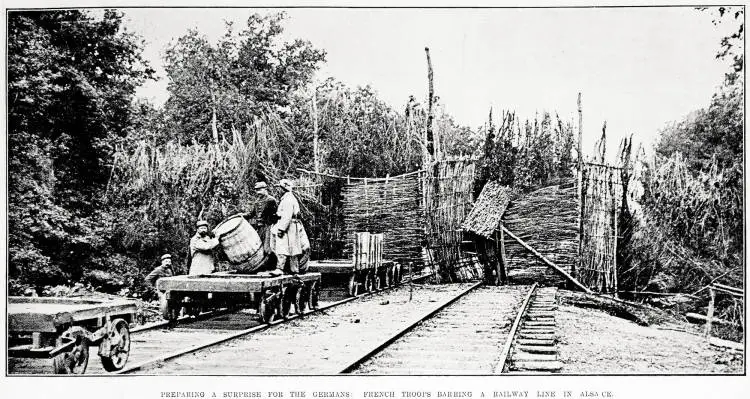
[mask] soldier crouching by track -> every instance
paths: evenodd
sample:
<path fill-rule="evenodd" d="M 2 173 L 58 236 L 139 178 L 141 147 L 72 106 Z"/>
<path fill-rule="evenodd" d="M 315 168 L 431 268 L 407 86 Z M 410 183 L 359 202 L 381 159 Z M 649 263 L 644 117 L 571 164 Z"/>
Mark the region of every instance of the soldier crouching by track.
<path fill-rule="evenodd" d="M 155 287 L 156 282 L 159 278 L 166 277 L 170 277 L 174 275 L 173 268 L 172 270 L 171 255 L 169 254 L 164 254 L 161 258 L 161 264 L 149 273 L 145 278 L 146 283 L 151 287 Z"/>
<path fill-rule="evenodd" d="M 208 229 L 208 224 L 205 220 L 201 220 L 196 223 L 197 231 L 190 241 L 190 252 L 191 260 L 189 268 L 189 275 L 197 275 L 210 274 L 215 270 L 214 261 L 214 256 L 212 252 L 215 247 L 219 245 L 219 239 L 215 237 Z"/>
<path fill-rule="evenodd" d="M 310 249 L 310 244 L 306 232 L 299 218 L 300 210 L 299 204 L 292 191 L 293 185 L 291 181 L 287 179 L 282 179 L 278 185 L 285 191 L 278 206 L 277 215 L 279 219 L 273 227 L 274 243 L 273 247 L 277 258 L 277 264 L 276 275 L 285 272 L 296 275 L 307 271 L 307 261 L 300 262 L 300 258 Z"/>

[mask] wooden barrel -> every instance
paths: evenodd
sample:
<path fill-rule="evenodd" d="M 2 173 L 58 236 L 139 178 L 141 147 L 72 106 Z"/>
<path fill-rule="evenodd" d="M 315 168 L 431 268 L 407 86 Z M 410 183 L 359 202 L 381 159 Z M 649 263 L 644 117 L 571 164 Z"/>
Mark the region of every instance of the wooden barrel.
<path fill-rule="evenodd" d="M 264 252 L 262 246 L 262 241 L 257 233 L 251 225 L 240 215 L 236 215 L 227 219 L 216 227 L 213 231 L 216 236 L 220 236 L 220 244 L 229 260 L 234 264 L 246 263 L 252 265 L 260 266 L 264 258 Z"/>

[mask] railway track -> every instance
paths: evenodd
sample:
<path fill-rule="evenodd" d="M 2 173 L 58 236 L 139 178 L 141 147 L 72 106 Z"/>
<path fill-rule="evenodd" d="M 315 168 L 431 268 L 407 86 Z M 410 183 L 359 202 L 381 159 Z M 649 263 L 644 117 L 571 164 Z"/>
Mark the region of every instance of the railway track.
<path fill-rule="evenodd" d="M 172 324 L 158 323 L 133 330 L 130 361 L 120 374 L 271 375 L 303 374 L 324 375 L 341 373 L 368 374 L 478 375 L 508 373 L 547 373 L 559 371 L 562 367 L 557 355 L 555 332 L 556 289 L 533 286 L 486 286 L 477 283 L 440 286 L 415 286 L 414 293 L 405 285 L 322 304 L 317 310 L 264 324 L 259 322 L 254 311 L 219 311 L 194 318 L 183 318 Z M 90 361 L 90 374 L 106 373 L 97 362 Z"/>
<path fill-rule="evenodd" d="M 342 373 L 366 374 L 425 375 L 482 375 L 486 374 L 556 372 L 562 368 L 562 363 L 558 361 L 555 344 L 554 317 L 556 288 L 537 288 L 535 283 L 532 287 L 481 287 L 446 305 L 426 318 L 406 327 L 374 350 L 342 369 Z M 471 312 L 478 316 L 466 318 Z"/>
<path fill-rule="evenodd" d="M 251 310 L 229 311 L 224 308 L 216 311 L 202 314 L 196 318 L 186 316 L 178 319 L 176 323 L 158 322 L 132 329 L 130 358 L 126 367 L 117 373 L 122 374 L 129 374 L 152 368 L 191 353 L 205 349 L 254 333 L 260 332 L 297 319 L 299 315 L 291 315 L 286 319 L 276 320 L 270 323 L 261 323 L 257 318 L 257 314 Z M 306 317 L 368 296 L 407 286 L 409 281 L 405 281 L 399 286 L 366 293 L 356 296 L 334 301 L 325 301 L 325 295 L 321 300 L 319 309 L 308 311 L 301 317 Z M 94 361 L 90 361 L 88 374 L 103 374 L 107 372 Z M 431 273 L 413 278 L 415 283 L 429 278 Z M 97 356 L 94 352 L 90 356 Z"/>
<path fill-rule="evenodd" d="M 335 374 L 345 365 L 362 356 L 367 351 L 417 319 L 425 317 L 425 309 L 432 311 L 455 299 L 456 294 L 476 288 L 480 284 L 460 284 L 448 286 L 427 286 L 415 285 L 413 296 L 407 285 L 336 302 L 320 308 L 313 317 L 293 317 L 288 320 L 250 328 L 156 357 L 140 364 L 135 363 L 120 372 L 142 374 L 252 375 L 269 374 Z"/>

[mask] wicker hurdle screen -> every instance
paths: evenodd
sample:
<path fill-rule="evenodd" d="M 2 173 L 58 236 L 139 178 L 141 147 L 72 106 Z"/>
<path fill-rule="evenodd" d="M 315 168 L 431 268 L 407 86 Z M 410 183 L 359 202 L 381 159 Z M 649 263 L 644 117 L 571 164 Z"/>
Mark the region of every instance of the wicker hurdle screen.
<path fill-rule="evenodd" d="M 422 244 L 425 231 L 424 213 L 422 207 L 422 182 L 420 177 L 421 171 L 391 178 L 361 179 L 347 183 L 342 190 L 344 229 L 347 242 L 354 242 L 355 232 L 369 232 L 375 234 L 383 233 L 383 258 L 404 263 L 413 262 L 417 265 L 423 265 Z M 344 248 L 344 257 L 352 257 L 352 247 L 349 245 Z"/>

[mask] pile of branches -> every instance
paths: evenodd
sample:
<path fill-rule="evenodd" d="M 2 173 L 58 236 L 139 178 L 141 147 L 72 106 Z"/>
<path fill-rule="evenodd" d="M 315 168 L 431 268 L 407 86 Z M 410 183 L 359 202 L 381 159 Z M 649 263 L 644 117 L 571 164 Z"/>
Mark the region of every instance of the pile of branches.
<path fill-rule="evenodd" d="M 425 235 L 424 215 L 421 207 L 422 195 L 420 175 L 416 173 L 393 178 L 353 181 L 345 186 L 342 191 L 345 234 L 349 243 L 345 249 L 345 256 L 351 258 L 355 232 L 384 233 L 383 258 L 405 263 L 413 262 L 417 265 L 423 265 L 422 247 Z"/>
<path fill-rule="evenodd" d="M 473 208 L 463 223 L 462 228 L 464 230 L 489 239 L 497 229 L 501 222 L 504 213 L 511 199 L 512 192 L 509 187 L 501 185 L 499 181 L 495 180 L 489 182 L 485 185 L 475 203 Z"/>
<path fill-rule="evenodd" d="M 577 262 L 578 246 L 578 211 L 577 190 L 572 180 L 564 184 L 546 187 L 521 196 L 511 201 L 505 213 L 503 221 L 505 227 L 526 242 L 544 256 L 569 273 Z M 542 281 L 551 285 L 560 285 L 566 280 L 513 240 L 506 239 L 505 243 L 508 277 L 515 282 Z"/>

